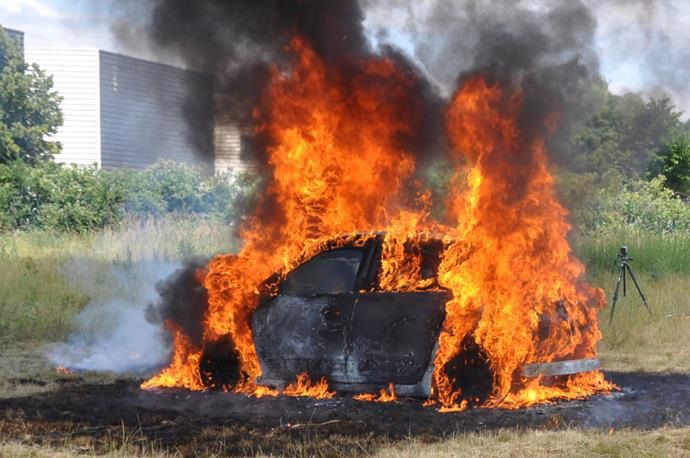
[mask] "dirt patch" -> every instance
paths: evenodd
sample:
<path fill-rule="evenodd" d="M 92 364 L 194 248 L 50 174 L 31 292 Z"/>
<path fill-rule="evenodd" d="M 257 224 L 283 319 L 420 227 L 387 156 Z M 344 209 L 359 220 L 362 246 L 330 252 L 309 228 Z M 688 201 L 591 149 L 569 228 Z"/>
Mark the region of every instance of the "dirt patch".
<path fill-rule="evenodd" d="M 323 445 L 323 440 L 342 454 L 359 454 L 373 451 L 383 444 L 413 438 L 426 442 L 441 440 L 455 433 L 506 428 L 555 429 L 578 427 L 591 428 L 650 428 L 690 425 L 690 375 L 608 373 L 608 377 L 623 388 L 619 393 L 583 400 L 511 411 L 478 409 L 452 414 L 441 414 L 432 408 L 424 408 L 416 398 L 389 404 L 364 403 L 344 396 L 326 401 L 283 397 L 256 399 L 234 394 L 175 391 L 146 392 L 139 390 L 137 380 L 121 380 L 105 384 L 89 383 L 74 377 L 48 392 L 0 400 L 0 432 L 4 438 L 33 443 L 64 443 L 65 439 L 87 438 L 92 441 L 110 440 L 125 431 L 137 440 L 156 443 L 164 448 L 172 448 L 184 454 L 195 454 L 222 440 L 224 454 L 245 454 L 252 453 L 293 454 L 297 446 L 302 452 L 307 443 Z"/>

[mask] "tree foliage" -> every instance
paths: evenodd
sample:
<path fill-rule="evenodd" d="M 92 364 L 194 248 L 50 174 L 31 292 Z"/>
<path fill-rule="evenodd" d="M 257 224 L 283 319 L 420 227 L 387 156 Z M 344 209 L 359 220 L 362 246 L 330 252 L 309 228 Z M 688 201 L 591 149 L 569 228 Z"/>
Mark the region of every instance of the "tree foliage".
<path fill-rule="evenodd" d="M 582 173 L 593 173 L 600 176 L 614 172 L 627 181 L 634 181 L 644 176 L 650 163 L 663 148 L 666 143 L 684 128 L 681 118 L 681 112 L 677 111 L 669 97 L 653 98 L 646 102 L 639 94 L 630 93 L 620 96 L 609 93 L 603 105 L 590 116 L 578 131 L 572 136 L 573 160 L 573 170 Z"/>
<path fill-rule="evenodd" d="M 221 217 L 230 223 L 238 222 L 253 205 L 259 181 L 255 177 L 247 175 L 220 177 L 204 175 L 200 168 L 168 161 L 164 161 L 142 170 L 100 170 L 93 167 L 81 168 L 64 166 L 51 161 L 43 161 L 32 165 L 19 160 L 0 165 L 0 230 L 30 229 L 34 228 L 70 232 L 86 232 L 118 224 L 127 216 L 144 217 L 156 217 L 171 214 Z"/>
<path fill-rule="evenodd" d="M 56 133 L 63 120 L 60 108 L 61 97 L 53 90 L 53 80 L 36 65 L 27 65 L 15 42 L 7 34 L 0 26 L 0 164 L 20 159 L 30 164 L 49 158 L 60 151 L 60 145 L 47 139 L 47 135 Z"/>
<path fill-rule="evenodd" d="M 662 149 L 650 166 L 650 176 L 654 177 L 660 175 L 664 176 L 668 188 L 687 197 L 690 192 L 690 136 L 684 135 L 675 138 L 668 142 Z"/>

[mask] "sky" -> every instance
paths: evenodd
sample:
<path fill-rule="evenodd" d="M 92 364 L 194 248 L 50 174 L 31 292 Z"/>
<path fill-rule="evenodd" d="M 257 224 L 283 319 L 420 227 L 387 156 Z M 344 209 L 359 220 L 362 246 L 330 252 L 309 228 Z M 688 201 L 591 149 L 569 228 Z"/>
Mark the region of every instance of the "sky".
<path fill-rule="evenodd" d="M 637 91 L 656 96 L 666 93 L 670 95 L 678 107 L 690 115 L 690 0 L 584 0 L 593 9 L 597 22 L 595 47 L 600 59 L 601 71 L 613 92 Z M 145 45 L 140 49 L 125 49 L 114 37 L 111 31 L 113 24 L 124 24 L 107 5 L 112 2 L 99 0 L 0 0 L 0 25 L 24 31 L 26 47 L 51 47 L 96 48 L 148 58 L 154 57 Z M 408 19 L 405 11 L 392 12 L 372 9 L 364 25 L 373 32 L 383 26 L 389 31 L 388 36 L 403 48 L 410 49 L 409 38 L 406 34 L 404 25 Z M 421 5 L 427 0 L 418 0 Z"/>

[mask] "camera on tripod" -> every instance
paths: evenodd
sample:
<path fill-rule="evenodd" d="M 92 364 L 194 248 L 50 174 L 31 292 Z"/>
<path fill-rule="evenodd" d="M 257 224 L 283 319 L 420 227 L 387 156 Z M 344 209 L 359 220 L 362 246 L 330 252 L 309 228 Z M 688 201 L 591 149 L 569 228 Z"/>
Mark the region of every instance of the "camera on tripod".
<path fill-rule="evenodd" d="M 628 255 L 629 251 L 627 246 L 622 246 L 620 249 L 619 254 L 618 256 L 622 259 L 629 260 L 627 261 L 631 260 Z"/>
<path fill-rule="evenodd" d="M 647 310 L 651 317 L 652 313 L 645 296 L 637 281 L 629 262 L 633 260 L 629 255 L 629 250 L 627 246 L 621 246 L 616 261 L 619 270 L 617 282 L 614 291 L 609 322 L 609 326 L 611 326 L 617 302 L 619 298 L 619 294 L 621 283 L 623 286 L 623 297 L 627 296 L 627 275 L 629 274 Z"/>

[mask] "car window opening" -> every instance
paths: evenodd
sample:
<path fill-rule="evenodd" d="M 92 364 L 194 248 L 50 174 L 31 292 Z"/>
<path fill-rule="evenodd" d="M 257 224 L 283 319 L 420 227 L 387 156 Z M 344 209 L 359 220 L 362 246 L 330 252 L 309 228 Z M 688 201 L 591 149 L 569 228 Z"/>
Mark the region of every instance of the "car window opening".
<path fill-rule="evenodd" d="M 357 276 L 364 254 L 362 250 L 346 248 L 325 252 L 316 256 L 290 273 L 282 285 L 281 292 L 285 295 L 294 295 L 335 294 L 353 291 L 355 287 Z"/>

